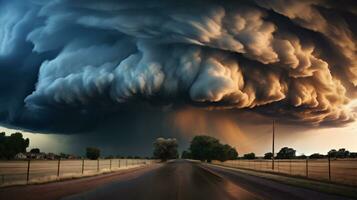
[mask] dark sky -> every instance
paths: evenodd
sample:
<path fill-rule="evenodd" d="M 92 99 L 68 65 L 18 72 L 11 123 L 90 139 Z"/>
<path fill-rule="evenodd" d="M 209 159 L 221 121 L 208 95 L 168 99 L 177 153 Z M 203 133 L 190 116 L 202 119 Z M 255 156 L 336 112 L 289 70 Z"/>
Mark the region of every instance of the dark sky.
<path fill-rule="evenodd" d="M 352 0 L 340 2 L 326 0 L 312 1 L 279 0 L 253 1 L 238 0 L 234 1 L 157 1 L 80 0 L 76 1 L 64 0 L 51 1 L 37 0 L 0 0 L 0 122 L 2 126 L 36 133 L 74 135 L 81 144 L 78 148 L 88 144 L 102 146 L 112 152 L 116 151 L 129 152 L 136 148 L 138 152 L 148 151 L 154 138 L 160 136 L 181 138 L 185 146 L 189 138 L 196 134 L 211 134 L 229 142 L 229 136 L 244 141 L 244 134 L 254 136 L 268 134 L 266 128 L 274 118 L 283 126 L 293 126 L 300 131 L 350 126 L 355 122 L 356 108 L 349 103 L 357 97 L 357 47 L 356 40 L 357 2 Z M 246 127 L 241 135 L 237 129 L 230 128 L 232 123 L 239 127 Z M 253 128 L 257 125 L 265 126 L 257 131 Z"/>

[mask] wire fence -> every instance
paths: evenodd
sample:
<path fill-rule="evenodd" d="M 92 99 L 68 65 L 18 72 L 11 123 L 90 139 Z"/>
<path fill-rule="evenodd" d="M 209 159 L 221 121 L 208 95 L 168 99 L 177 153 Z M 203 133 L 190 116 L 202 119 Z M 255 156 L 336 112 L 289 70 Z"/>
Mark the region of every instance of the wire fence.
<path fill-rule="evenodd" d="M 294 159 L 274 160 L 274 170 L 272 160 L 258 159 L 252 160 L 232 160 L 223 162 L 217 161 L 213 161 L 213 164 L 216 164 L 230 167 L 246 169 L 250 169 L 259 171 L 279 173 L 288 175 L 295 176 L 303 177 L 316 180 L 327 181 L 347 185 L 357 186 L 357 159 Z"/>
<path fill-rule="evenodd" d="M 40 182 L 45 182 L 53 180 L 57 180 L 62 178 L 86 176 L 91 175 L 114 171 L 122 169 L 136 167 L 153 163 L 155 160 L 141 159 L 110 159 L 88 160 L 62 160 L 33 160 L 11 161 L 0 161 L 0 186 L 16 184 L 24 184 Z"/>

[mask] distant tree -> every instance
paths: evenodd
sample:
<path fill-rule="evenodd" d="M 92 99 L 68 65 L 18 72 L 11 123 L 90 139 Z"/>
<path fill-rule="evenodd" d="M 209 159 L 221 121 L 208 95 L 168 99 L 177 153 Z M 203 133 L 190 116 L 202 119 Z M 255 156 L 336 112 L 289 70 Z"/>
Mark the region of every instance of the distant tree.
<path fill-rule="evenodd" d="M 184 159 L 191 159 L 192 157 L 191 153 L 188 151 L 183 151 L 181 155 L 181 158 Z"/>
<path fill-rule="evenodd" d="M 268 152 L 264 154 L 264 159 L 272 159 L 273 155 L 273 153 L 269 152 Z"/>
<path fill-rule="evenodd" d="M 227 144 L 221 144 L 219 140 L 215 138 L 210 136 L 200 135 L 201 136 L 196 136 L 192 139 L 189 150 L 190 150 L 192 158 L 198 160 L 210 162 L 213 160 L 218 160 L 222 161 L 231 160 L 237 159 L 238 155 L 238 153 L 235 148 L 234 148 Z"/>
<path fill-rule="evenodd" d="M 61 159 L 68 159 L 69 155 L 61 152 L 60 155 L 59 155 Z"/>
<path fill-rule="evenodd" d="M 320 159 L 326 157 L 324 155 L 317 153 L 313 153 L 315 154 L 312 154 L 308 157 L 311 159 Z"/>
<path fill-rule="evenodd" d="M 295 158 L 296 150 L 292 149 L 294 148 L 283 147 L 277 154 L 276 158 L 279 159 L 290 159 Z"/>
<path fill-rule="evenodd" d="M 223 146 L 224 150 L 224 152 L 226 160 L 235 160 L 237 159 L 239 154 L 238 154 L 237 150 L 233 147 L 230 147 L 232 146 L 226 144 L 226 145 Z"/>
<path fill-rule="evenodd" d="M 345 149 L 346 148 L 342 148 L 338 150 L 336 154 L 336 157 L 339 158 L 348 158 L 350 153 L 350 152 Z"/>
<path fill-rule="evenodd" d="M 349 156 L 351 158 L 357 158 L 357 152 L 351 152 Z"/>
<path fill-rule="evenodd" d="M 256 158 L 255 153 L 251 152 L 253 153 L 250 153 L 244 154 L 243 158 L 246 159 L 255 159 Z"/>
<path fill-rule="evenodd" d="M 6 158 L 6 153 L 5 155 L 6 147 L 6 137 L 5 132 L 0 132 L 0 159 L 2 159 Z"/>
<path fill-rule="evenodd" d="M 34 148 L 30 150 L 30 153 L 37 154 L 41 153 L 40 152 L 40 149 L 38 148 Z"/>
<path fill-rule="evenodd" d="M 174 159 L 178 158 L 178 149 L 177 151 L 178 145 L 177 140 L 174 138 L 167 138 L 169 139 L 161 138 L 157 138 L 155 142 L 154 143 L 154 150 L 153 154 L 156 159 L 161 159 L 159 160 L 165 161 L 169 159 Z"/>
<path fill-rule="evenodd" d="M 215 150 L 218 152 L 214 155 L 213 159 L 223 161 L 221 162 L 228 160 L 233 160 L 237 159 L 238 155 L 238 153 L 235 148 L 234 148 L 227 144 L 223 145 L 221 144 L 216 146 L 219 150 Z"/>
<path fill-rule="evenodd" d="M 208 162 L 211 162 L 211 160 L 218 160 L 222 162 L 226 160 L 228 160 L 228 155 L 226 154 L 226 150 L 227 152 L 229 148 L 225 149 L 226 148 L 223 144 L 219 143 L 212 145 L 212 150 L 211 152 L 210 159 L 208 159 Z"/>
<path fill-rule="evenodd" d="M 86 150 L 86 156 L 88 159 L 95 160 L 99 158 L 100 156 L 100 149 L 99 149 L 95 147 L 87 147 Z"/>
<path fill-rule="evenodd" d="M 335 149 L 331 149 L 328 153 L 327 155 L 331 157 L 332 158 L 336 158 L 337 156 L 337 151 Z"/>
<path fill-rule="evenodd" d="M 21 152 L 24 153 L 26 152 L 26 149 L 29 145 L 29 139 L 24 139 L 22 133 L 18 132 L 14 133 L 7 137 L 3 131 L 1 134 L 0 132 L 0 159 L 13 159 L 16 154 Z"/>
<path fill-rule="evenodd" d="M 210 162 L 210 161 L 216 157 L 214 154 L 217 153 L 217 146 L 220 145 L 219 140 L 215 138 L 210 136 L 201 135 L 199 136 L 195 136 L 192 140 L 190 144 L 190 148 L 189 148 L 193 159 L 197 160 L 206 161 Z"/>

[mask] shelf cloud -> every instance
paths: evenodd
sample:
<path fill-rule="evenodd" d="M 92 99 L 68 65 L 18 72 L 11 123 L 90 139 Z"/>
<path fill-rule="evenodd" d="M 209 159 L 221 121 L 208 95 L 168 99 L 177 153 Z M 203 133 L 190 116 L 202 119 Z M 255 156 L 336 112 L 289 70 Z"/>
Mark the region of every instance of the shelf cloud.
<path fill-rule="evenodd" d="M 114 118 L 123 118 L 127 115 L 141 115 L 151 109 L 173 110 L 188 106 L 211 110 L 227 110 L 231 113 L 250 112 L 288 122 L 295 122 L 313 125 L 342 125 L 355 120 L 355 114 L 346 105 L 357 96 L 357 45 L 356 41 L 357 25 L 357 5 L 353 0 L 340 3 L 328 0 L 306 1 L 283 0 L 251 1 L 240 0 L 232 1 L 171 1 L 149 0 L 145 1 L 91 0 L 69 1 L 17 0 L 9 1 L 1 0 L 0 5 L 0 120 L 3 125 L 35 130 L 65 132 L 80 132 L 86 129 L 95 129 L 98 121 Z"/>

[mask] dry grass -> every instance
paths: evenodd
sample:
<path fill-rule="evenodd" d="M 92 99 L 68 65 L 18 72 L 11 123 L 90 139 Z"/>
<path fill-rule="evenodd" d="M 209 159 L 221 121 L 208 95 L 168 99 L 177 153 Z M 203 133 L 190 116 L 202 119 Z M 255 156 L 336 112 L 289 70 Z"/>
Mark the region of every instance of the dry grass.
<path fill-rule="evenodd" d="M 147 164 L 151 164 L 153 162 L 149 160 L 119 159 L 113 159 L 111 160 L 99 160 L 99 169 L 98 166 L 97 160 L 85 160 L 84 163 L 83 174 L 82 171 L 82 160 L 61 160 L 60 165 L 59 176 L 57 176 L 58 168 L 58 161 L 56 160 L 51 161 L 47 160 L 34 160 L 30 162 L 29 180 L 27 183 L 27 173 L 28 161 L 0 161 L 0 187 L 14 185 L 35 184 L 75 178 L 85 177 L 108 173 L 131 168 L 139 167 Z"/>
<path fill-rule="evenodd" d="M 254 170 L 248 169 L 250 170 L 221 165 L 223 164 L 219 162 L 214 162 L 213 166 L 214 165 L 224 168 L 232 169 L 233 170 L 250 175 L 268 179 L 271 180 L 295 186 L 314 190 L 326 193 L 349 197 L 356 198 L 357 198 L 357 188 L 352 186 L 338 185 L 331 183 L 312 180 L 310 179 L 293 177 L 289 176 L 284 176 L 277 174 L 262 172 Z"/>
<path fill-rule="evenodd" d="M 272 171 L 272 161 L 270 160 L 256 159 L 258 160 L 241 160 L 227 161 L 222 163 L 218 161 L 214 161 L 214 163 L 226 166 L 244 169 L 251 169 L 259 171 L 269 172 L 274 173 L 279 173 L 294 176 L 301 177 L 305 177 L 311 179 L 336 183 L 347 185 L 357 186 L 357 159 L 336 159 L 330 160 L 330 177 L 329 174 L 329 164 L 328 159 L 321 159 L 311 160 L 311 159 L 306 162 L 306 160 L 299 160 L 295 159 L 289 160 L 275 160 L 275 167 Z"/>

